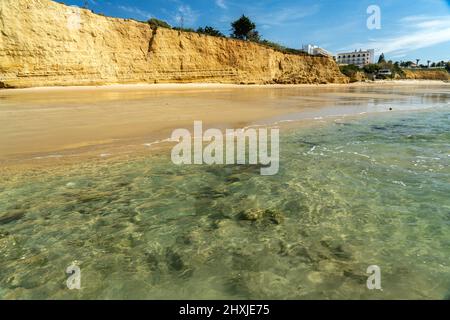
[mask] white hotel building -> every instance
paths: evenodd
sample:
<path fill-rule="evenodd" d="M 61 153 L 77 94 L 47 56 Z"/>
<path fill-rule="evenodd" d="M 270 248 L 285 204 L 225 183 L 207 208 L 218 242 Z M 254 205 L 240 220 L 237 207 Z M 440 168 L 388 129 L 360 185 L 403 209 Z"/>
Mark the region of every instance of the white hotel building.
<path fill-rule="evenodd" d="M 303 51 L 311 55 L 318 56 L 327 56 L 332 57 L 333 55 L 328 51 L 315 45 L 308 44 L 302 46 L 302 51 Z"/>
<path fill-rule="evenodd" d="M 338 53 L 336 56 L 336 61 L 338 64 L 345 65 L 352 64 L 357 66 L 361 68 L 368 64 L 372 64 L 374 63 L 375 55 L 374 49 L 368 49 L 370 50 L 363 51 L 361 50 L 352 52 L 342 53 Z"/>

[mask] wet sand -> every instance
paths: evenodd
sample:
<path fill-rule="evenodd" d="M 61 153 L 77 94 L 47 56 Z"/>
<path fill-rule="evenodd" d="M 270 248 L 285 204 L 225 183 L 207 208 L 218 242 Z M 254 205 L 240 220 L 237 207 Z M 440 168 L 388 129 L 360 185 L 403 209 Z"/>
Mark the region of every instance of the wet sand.
<path fill-rule="evenodd" d="M 405 81 L 345 85 L 247 86 L 212 84 L 123 85 L 96 87 L 75 87 L 37 88 L 0 91 L 0 162 L 3 166 L 25 162 L 35 164 L 45 161 L 59 162 L 86 156 L 105 158 L 120 154 L 145 152 L 156 147 L 160 141 L 168 138 L 175 128 L 191 128 L 195 120 L 202 120 L 205 127 L 238 128 L 261 124 L 278 124 L 291 122 L 311 124 L 318 120 L 346 115 L 387 111 L 395 104 L 395 110 L 423 109 L 428 101 L 435 103 L 446 99 L 445 94 L 450 86 L 442 82 L 424 81 Z"/>

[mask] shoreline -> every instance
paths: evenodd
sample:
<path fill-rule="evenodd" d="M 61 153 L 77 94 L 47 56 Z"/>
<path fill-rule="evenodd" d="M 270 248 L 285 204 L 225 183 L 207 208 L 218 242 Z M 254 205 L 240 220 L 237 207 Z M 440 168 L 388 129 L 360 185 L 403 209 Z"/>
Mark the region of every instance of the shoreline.
<path fill-rule="evenodd" d="M 306 84 L 248 84 L 210 83 L 193 82 L 191 83 L 156 83 L 114 84 L 110 84 L 78 86 L 48 86 L 21 88 L 0 88 L 0 93 L 13 92 L 57 91 L 92 90 L 101 90 L 116 89 L 120 90 L 133 89 L 172 90 L 181 89 L 218 89 L 257 88 L 313 88 L 317 87 L 321 88 L 332 87 L 368 87 L 380 85 L 386 86 L 391 85 L 450 85 L 450 82 L 442 80 L 420 80 L 416 79 L 404 80 L 384 80 L 360 82 L 348 83 Z"/>
<path fill-rule="evenodd" d="M 195 120 L 202 120 L 205 128 L 233 129 L 257 126 L 300 127 L 309 127 L 331 122 L 335 119 L 383 113 L 392 107 L 394 111 L 405 112 L 426 109 L 433 100 L 423 102 L 422 95 L 436 91 L 434 86 L 444 92 L 449 91 L 447 85 L 437 81 L 389 81 L 369 83 L 318 85 L 256 85 L 250 86 L 219 84 L 197 84 L 119 85 L 96 87 L 52 87 L 21 89 L 0 92 L 0 97 L 5 103 L 0 112 L 3 116 L 0 122 L 0 143 L 5 147 L 0 155 L 0 167 L 31 168 L 45 166 L 128 157 L 157 153 L 171 144 L 165 142 L 176 128 L 191 128 Z M 398 90 L 394 95 L 391 91 L 391 86 L 397 86 Z"/>
<path fill-rule="evenodd" d="M 83 166 L 114 164 L 126 161 L 141 161 L 155 156 L 158 157 L 170 154 L 170 149 L 176 144 L 169 136 L 146 143 L 138 140 L 143 138 L 136 138 L 132 141 L 120 141 L 116 143 L 104 144 L 94 144 L 77 148 L 56 150 L 51 152 L 17 154 L 7 158 L 0 158 L 0 167 L 3 171 L 2 178 L 14 176 L 16 173 L 28 171 L 33 174 L 38 174 L 41 172 L 65 170 L 72 167 Z M 245 129 L 264 127 L 278 128 L 283 131 L 300 130 L 306 130 L 319 127 L 333 125 L 334 123 L 350 121 L 364 117 L 376 117 L 391 111 L 387 111 L 362 112 L 346 114 L 325 115 L 316 117 L 286 120 L 265 119 L 265 121 L 248 124 Z M 410 110 L 402 110 L 392 111 L 396 113 L 424 112 L 428 109 L 412 109 Z"/>

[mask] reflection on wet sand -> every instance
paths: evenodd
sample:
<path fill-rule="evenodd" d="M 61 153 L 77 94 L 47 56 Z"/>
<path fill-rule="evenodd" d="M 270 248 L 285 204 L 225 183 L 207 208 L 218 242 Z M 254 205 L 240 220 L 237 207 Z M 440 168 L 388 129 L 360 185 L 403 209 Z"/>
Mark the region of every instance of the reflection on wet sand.
<path fill-rule="evenodd" d="M 52 88 L 0 91 L 1 104 L 0 111 L 0 160 L 44 159 L 64 154 L 93 153 L 99 155 L 112 154 L 125 151 L 137 146 L 138 148 L 169 137 L 173 129 L 191 126 L 194 120 L 202 120 L 205 126 L 236 128 L 258 123 L 269 123 L 274 121 L 312 119 L 329 116 L 384 111 L 393 106 L 398 110 L 423 108 L 428 105 L 445 102 L 448 97 L 448 85 L 397 86 L 394 90 L 391 86 L 322 86 L 254 87 L 189 85 L 185 86 L 126 86 L 74 88 Z"/>

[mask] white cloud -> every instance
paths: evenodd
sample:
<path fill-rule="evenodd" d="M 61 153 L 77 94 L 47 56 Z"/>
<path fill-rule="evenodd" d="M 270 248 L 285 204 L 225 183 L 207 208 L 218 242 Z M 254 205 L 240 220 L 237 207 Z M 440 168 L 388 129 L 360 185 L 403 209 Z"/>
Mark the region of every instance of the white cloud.
<path fill-rule="evenodd" d="M 257 11 L 251 12 L 251 16 L 253 16 L 256 23 L 260 25 L 264 25 L 266 27 L 287 25 L 288 24 L 294 24 L 300 22 L 300 20 L 308 16 L 316 14 L 320 9 L 320 5 L 316 4 L 311 6 L 296 6 L 277 8 L 273 9 L 270 13 L 267 13 L 267 9 L 265 8 L 261 11 Z"/>
<path fill-rule="evenodd" d="M 398 59 L 399 59 L 403 58 L 407 56 L 406 54 L 397 54 L 399 55 L 394 55 L 389 58 Z"/>
<path fill-rule="evenodd" d="M 148 19 L 152 17 L 152 14 L 148 12 L 135 7 L 127 6 L 123 6 L 121 5 L 117 7 L 121 10 L 131 14 L 137 17 L 142 18 Z"/>
<path fill-rule="evenodd" d="M 177 12 L 174 18 L 177 24 L 190 25 L 194 24 L 198 18 L 199 15 L 196 11 L 192 10 L 190 6 L 188 5 L 180 5 L 177 10 Z"/>
<path fill-rule="evenodd" d="M 225 0 L 216 0 L 216 5 L 223 9 L 227 9 L 227 6 Z"/>
<path fill-rule="evenodd" d="M 439 44 L 450 42 L 450 15 L 433 17 L 429 16 L 409 16 L 400 20 L 399 33 L 395 36 L 388 37 L 381 39 L 371 39 L 366 43 L 355 44 L 347 49 L 364 48 L 374 48 L 379 54 L 381 52 L 399 56 L 415 50 L 433 46 Z"/>

